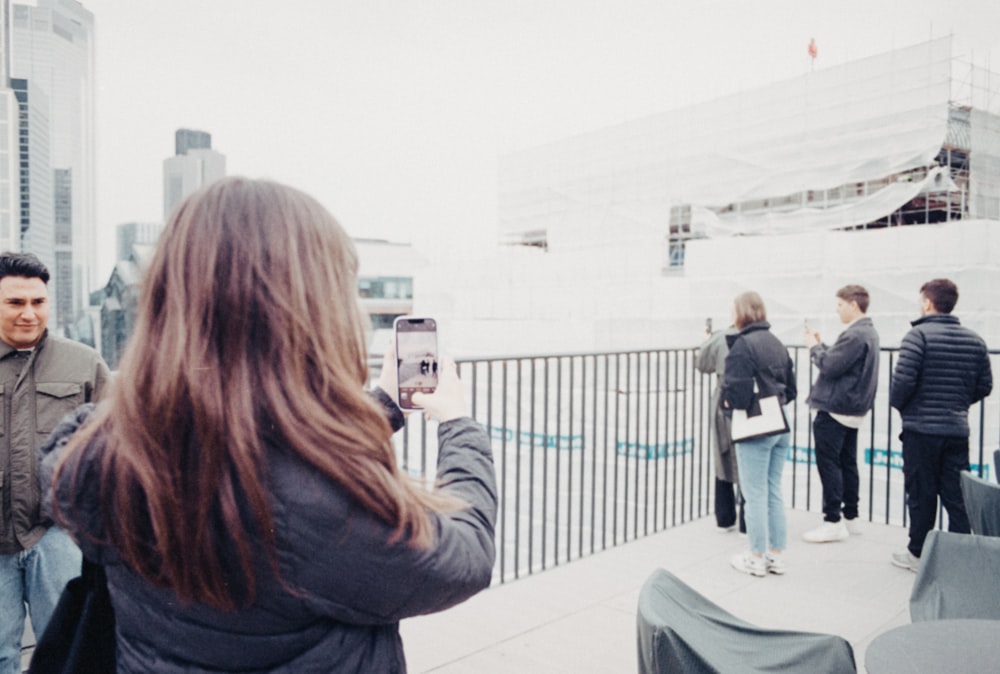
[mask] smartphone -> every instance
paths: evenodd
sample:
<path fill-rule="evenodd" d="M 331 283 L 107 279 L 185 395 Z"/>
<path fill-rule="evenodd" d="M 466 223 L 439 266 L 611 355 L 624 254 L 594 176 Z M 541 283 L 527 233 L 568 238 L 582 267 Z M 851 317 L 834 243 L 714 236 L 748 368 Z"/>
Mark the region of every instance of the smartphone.
<path fill-rule="evenodd" d="M 436 389 L 438 382 L 438 364 L 437 327 L 435 319 L 400 316 L 395 319 L 393 327 L 397 365 L 398 399 L 400 408 L 410 410 L 420 408 L 412 403 L 412 395 L 417 392 L 430 393 Z"/>

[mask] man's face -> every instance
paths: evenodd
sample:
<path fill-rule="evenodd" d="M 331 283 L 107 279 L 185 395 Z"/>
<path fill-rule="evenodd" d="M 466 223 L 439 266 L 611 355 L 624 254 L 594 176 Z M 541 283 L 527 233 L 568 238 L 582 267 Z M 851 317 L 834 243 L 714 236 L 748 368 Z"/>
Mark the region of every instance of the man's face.
<path fill-rule="evenodd" d="M 49 310 L 47 286 L 40 278 L 31 278 L 15 276 L 7 276 L 0 280 L 0 340 L 17 349 L 33 348 L 39 341 L 47 325 Z"/>
<path fill-rule="evenodd" d="M 846 324 L 850 323 L 857 318 L 860 313 L 860 309 L 855 301 L 848 302 L 843 299 L 838 297 L 837 300 L 837 313 L 842 323 Z"/>

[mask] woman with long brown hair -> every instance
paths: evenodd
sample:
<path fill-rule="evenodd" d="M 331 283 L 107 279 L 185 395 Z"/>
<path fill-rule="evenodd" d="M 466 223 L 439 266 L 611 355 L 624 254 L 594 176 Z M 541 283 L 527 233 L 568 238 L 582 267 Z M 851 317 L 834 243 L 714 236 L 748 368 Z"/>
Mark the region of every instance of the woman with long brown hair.
<path fill-rule="evenodd" d="M 73 436 L 45 460 L 55 470 L 52 508 L 57 519 L 77 539 L 86 557 L 104 565 L 116 615 L 118 672 L 371 672 L 406 671 L 397 621 L 452 606 L 489 585 L 494 560 L 495 478 L 488 439 L 482 427 L 470 419 L 454 363 L 442 368 L 438 391 L 413 400 L 439 421 L 438 488 L 428 492 L 398 470 L 390 436 L 403 417 L 393 401 L 395 368 L 386 366 L 374 395 L 362 389 L 367 377 L 363 314 L 357 302 L 357 257 L 350 239 L 330 214 L 310 196 L 276 183 L 232 178 L 219 181 L 186 199 L 167 224 L 143 280 L 135 330 L 108 397 Z"/>

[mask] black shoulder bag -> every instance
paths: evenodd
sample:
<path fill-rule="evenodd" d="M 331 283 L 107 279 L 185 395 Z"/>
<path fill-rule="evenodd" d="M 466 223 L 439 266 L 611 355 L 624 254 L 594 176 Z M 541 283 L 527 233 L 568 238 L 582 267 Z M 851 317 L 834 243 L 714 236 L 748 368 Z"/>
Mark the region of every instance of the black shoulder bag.
<path fill-rule="evenodd" d="M 83 559 L 80 576 L 69 581 L 62 593 L 49 623 L 37 642 L 29 667 L 30 674 L 113 674 L 116 669 L 115 617 L 108 590 L 104 567 Z"/>

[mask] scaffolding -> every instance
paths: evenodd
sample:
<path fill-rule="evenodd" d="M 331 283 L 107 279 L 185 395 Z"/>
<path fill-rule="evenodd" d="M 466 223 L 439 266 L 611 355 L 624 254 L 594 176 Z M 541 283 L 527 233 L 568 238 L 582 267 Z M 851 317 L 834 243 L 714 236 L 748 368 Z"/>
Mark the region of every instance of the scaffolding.
<path fill-rule="evenodd" d="M 795 233 L 813 230 L 848 230 L 931 224 L 962 219 L 1000 219 L 1000 77 L 986 68 L 952 56 L 952 38 L 945 37 L 678 110 L 664 112 L 504 157 L 500 169 L 500 243 L 535 246 L 548 250 L 573 250 L 657 234 L 664 247 L 664 271 L 683 269 L 686 242 L 695 238 Z"/>

